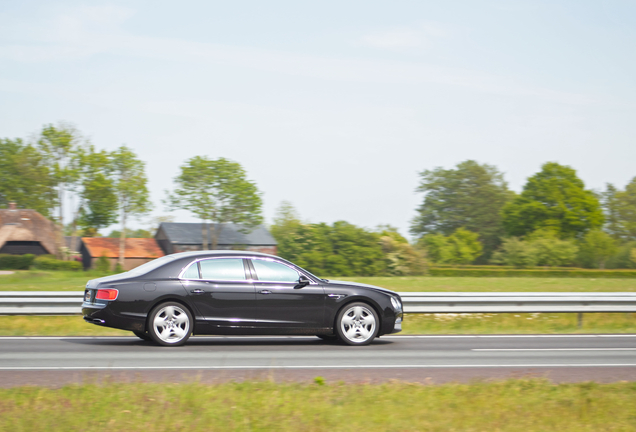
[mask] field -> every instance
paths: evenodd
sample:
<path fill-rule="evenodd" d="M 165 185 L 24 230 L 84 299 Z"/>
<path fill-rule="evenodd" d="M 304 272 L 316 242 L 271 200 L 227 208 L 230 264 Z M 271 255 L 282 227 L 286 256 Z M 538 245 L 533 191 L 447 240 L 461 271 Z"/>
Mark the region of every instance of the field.
<path fill-rule="evenodd" d="M 636 384 L 623 382 L 611 384 L 582 383 L 574 384 L 552 384 L 544 380 L 512 380 L 487 383 L 428 385 L 393 382 L 383 385 L 326 383 L 318 376 L 313 383 L 303 384 L 252 382 L 205 385 L 194 382 L 185 384 L 113 383 L 102 385 L 77 385 L 54 389 L 35 387 L 0 389 L 0 430 L 22 431 L 137 430 L 168 431 L 176 430 L 203 431 L 340 431 L 363 430 L 401 431 L 450 431 L 592 431 L 605 430 L 626 431 L 636 429 Z"/>
<path fill-rule="evenodd" d="M 607 292 L 636 291 L 636 279 L 612 279 L 556 278 L 512 278 L 428 277 L 335 277 L 334 279 L 360 282 L 379 286 L 397 291 L 430 291 L 449 292 L 456 291 L 479 292 L 539 292 L 543 291 L 562 292 Z M 19 271 L 11 275 L 0 275 L 0 291 L 83 291 L 87 281 L 101 276 L 91 272 L 57 272 L 35 271 Z"/>

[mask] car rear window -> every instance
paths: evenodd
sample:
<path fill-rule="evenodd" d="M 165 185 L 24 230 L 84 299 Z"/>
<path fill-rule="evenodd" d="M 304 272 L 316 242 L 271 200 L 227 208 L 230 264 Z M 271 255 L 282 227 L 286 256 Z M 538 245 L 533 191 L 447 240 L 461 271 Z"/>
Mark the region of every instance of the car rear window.
<path fill-rule="evenodd" d="M 228 258 L 226 259 L 212 259 L 200 261 L 201 274 L 201 278 L 205 280 L 236 281 L 241 281 L 246 280 L 245 268 L 244 267 L 243 260 L 239 258 Z"/>

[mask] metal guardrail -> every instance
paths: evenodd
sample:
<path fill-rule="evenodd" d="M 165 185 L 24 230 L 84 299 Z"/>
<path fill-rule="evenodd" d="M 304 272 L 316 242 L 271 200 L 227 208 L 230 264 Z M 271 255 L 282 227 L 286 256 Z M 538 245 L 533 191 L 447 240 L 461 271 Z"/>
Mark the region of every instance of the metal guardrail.
<path fill-rule="evenodd" d="M 578 313 L 601 312 L 636 312 L 636 292 L 583 293 L 579 292 L 463 292 L 401 292 L 405 313 Z M 0 315 L 64 315 L 79 314 L 83 296 L 83 291 L 45 291 L 41 292 L 17 291 L 0 291 Z"/>

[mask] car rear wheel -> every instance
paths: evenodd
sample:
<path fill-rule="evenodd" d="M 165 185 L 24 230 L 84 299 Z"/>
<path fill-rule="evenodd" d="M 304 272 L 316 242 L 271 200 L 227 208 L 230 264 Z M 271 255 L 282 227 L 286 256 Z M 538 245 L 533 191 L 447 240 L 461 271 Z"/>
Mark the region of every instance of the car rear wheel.
<path fill-rule="evenodd" d="M 189 310 L 180 303 L 172 302 L 167 302 L 158 305 L 150 312 L 148 326 L 149 334 L 152 339 L 159 344 L 165 346 L 179 346 L 185 344 L 192 332 L 192 326 L 193 320 Z"/>
<path fill-rule="evenodd" d="M 346 305 L 339 313 L 336 320 L 336 331 L 340 339 L 345 343 L 349 345 L 367 345 L 372 342 L 378 333 L 379 323 L 379 319 L 375 311 L 370 305 L 360 302 L 356 302 Z"/>
<path fill-rule="evenodd" d="M 152 341 L 152 339 L 147 332 L 133 331 L 134 334 L 139 338 L 145 341 Z"/>

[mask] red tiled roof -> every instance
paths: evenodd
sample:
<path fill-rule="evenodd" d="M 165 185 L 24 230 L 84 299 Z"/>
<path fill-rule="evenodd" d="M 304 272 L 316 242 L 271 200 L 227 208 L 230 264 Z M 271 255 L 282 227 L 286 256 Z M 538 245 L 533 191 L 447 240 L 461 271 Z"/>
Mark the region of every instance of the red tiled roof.
<path fill-rule="evenodd" d="M 127 238 L 125 241 L 125 258 L 157 258 L 164 255 L 156 240 L 151 238 Z M 111 258 L 115 258 L 119 257 L 119 238 L 91 237 L 83 237 L 82 240 L 92 257 L 97 258 L 104 256 Z"/>

